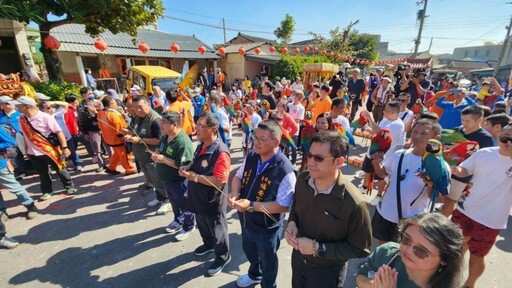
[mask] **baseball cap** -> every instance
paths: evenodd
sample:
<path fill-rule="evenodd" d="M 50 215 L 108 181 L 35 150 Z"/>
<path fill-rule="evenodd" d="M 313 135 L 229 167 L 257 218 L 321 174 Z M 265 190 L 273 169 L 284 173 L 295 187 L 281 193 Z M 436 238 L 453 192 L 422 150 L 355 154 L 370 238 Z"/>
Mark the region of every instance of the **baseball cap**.
<path fill-rule="evenodd" d="M 316 81 L 313 85 L 313 87 L 318 88 L 320 88 L 320 84 L 317 82 Z"/>
<path fill-rule="evenodd" d="M 389 83 L 392 83 L 392 80 L 388 77 L 384 77 L 380 80 L 385 80 Z"/>
<path fill-rule="evenodd" d="M 360 69 L 358 68 L 356 68 L 351 71 L 355 71 L 359 73 L 360 73 Z"/>
<path fill-rule="evenodd" d="M 103 96 L 104 94 L 105 96 L 105 92 L 101 90 L 93 90 L 93 93 L 96 99 L 97 99 Z"/>
<path fill-rule="evenodd" d="M 2 95 L 4 96 L 0 96 L 0 104 L 5 104 L 10 102 L 14 100 L 10 97 L 6 95 Z"/>
<path fill-rule="evenodd" d="M 38 100 L 41 100 L 46 101 L 51 99 L 50 97 L 45 95 L 45 94 L 38 92 L 37 92 L 35 96 Z"/>
<path fill-rule="evenodd" d="M 31 106 L 36 107 L 37 105 L 34 99 L 31 98 L 27 96 L 22 96 L 20 97 L 14 101 L 13 100 L 14 104 L 23 104 Z"/>
<path fill-rule="evenodd" d="M 256 101 L 252 100 L 248 100 L 245 104 L 244 106 L 249 106 L 256 107 L 257 105 Z"/>
<path fill-rule="evenodd" d="M 130 90 L 134 91 L 135 90 L 141 90 L 140 86 L 136 85 L 133 85 Z"/>
<path fill-rule="evenodd" d="M 193 89 L 194 94 L 195 93 L 198 93 L 198 95 L 201 91 L 201 89 L 197 87 Z"/>
<path fill-rule="evenodd" d="M 110 96 L 115 99 L 118 99 L 119 97 L 117 93 L 114 89 L 108 89 L 107 91 L 107 95 Z"/>

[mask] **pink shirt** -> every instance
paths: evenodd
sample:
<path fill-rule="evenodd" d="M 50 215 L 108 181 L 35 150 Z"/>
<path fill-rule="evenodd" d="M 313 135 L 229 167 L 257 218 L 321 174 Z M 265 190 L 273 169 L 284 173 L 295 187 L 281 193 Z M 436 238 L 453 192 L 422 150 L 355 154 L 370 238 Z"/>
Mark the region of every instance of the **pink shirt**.
<path fill-rule="evenodd" d="M 43 135 L 46 137 L 51 133 L 55 133 L 62 132 L 62 130 L 53 116 L 42 112 L 38 111 L 36 115 L 31 118 L 27 118 L 32 126 Z M 26 137 L 26 132 L 23 136 L 25 141 L 27 154 L 35 156 L 41 156 L 46 155 L 38 148 Z M 19 117 L 25 117 L 24 115 Z"/>
<path fill-rule="evenodd" d="M 284 113 L 283 116 L 282 128 L 288 132 L 290 136 L 294 136 L 298 135 L 299 129 L 298 125 L 289 113 Z"/>

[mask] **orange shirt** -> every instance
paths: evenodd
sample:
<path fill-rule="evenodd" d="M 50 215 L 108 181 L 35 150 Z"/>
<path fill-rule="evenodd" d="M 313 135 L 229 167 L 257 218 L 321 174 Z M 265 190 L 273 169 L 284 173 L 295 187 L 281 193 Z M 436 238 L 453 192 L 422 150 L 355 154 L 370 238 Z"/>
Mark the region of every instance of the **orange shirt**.
<path fill-rule="evenodd" d="M 224 73 L 220 72 L 222 73 L 218 73 L 217 76 L 217 81 L 215 81 L 219 84 L 220 82 L 220 84 L 224 84 L 225 82 L 225 77 Z"/>
<path fill-rule="evenodd" d="M 324 99 L 319 98 L 315 101 L 314 101 L 312 106 L 313 106 L 312 125 L 315 125 L 316 121 L 316 119 L 319 115 L 323 113 L 330 112 L 331 110 L 332 99 L 328 96 L 327 95 Z"/>
<path fill-rule="evenodd" d="M 106 69 L 101 69 L 99 70 L 99 74 L 100 78 L 112 78 L 109 70 L 105 68 Z"/>
<path fill-rule="evenodd" d="M 429 110 L 429 111 L 434 113 L 441 117 L 444 111 L 445 110 L 439 107 L 440 106 L 435 105 L 435 102 L 441 97 L 446 95 L 446 90 L 442 90 L 442 91 L 437 92 L 433 97 L 426 102 L 425 101 L 425 106 L 430 109 Z M 453 101 L 456 99 L 454 98 L 453 94 L 445 98 L 445 101 Z"/>
<path fill-rule="evenodd" d="M 192 107 L 192 103 L 189 101 L 178 101 L 169 105 L 167 111 L 174 111 L 180 114 L 181 115 L 182 123 L 182 128 L 184 132 L 188 135 L 191 135 L 195 130 L 195 126 L 192 115 L 191 111 Z"/>
<path fill-rule="evenodd" d="M 100 111 L 97 115 L 98 121 L 98 125 L 101 131 L 104 142 L 109 146 L 119 146 L 124 144 L 123 138 L 118 136 L 121 132 L 121 128 L 124 128 L 128 126 L 123 116 L 116 110 L 107 109 Z"/>

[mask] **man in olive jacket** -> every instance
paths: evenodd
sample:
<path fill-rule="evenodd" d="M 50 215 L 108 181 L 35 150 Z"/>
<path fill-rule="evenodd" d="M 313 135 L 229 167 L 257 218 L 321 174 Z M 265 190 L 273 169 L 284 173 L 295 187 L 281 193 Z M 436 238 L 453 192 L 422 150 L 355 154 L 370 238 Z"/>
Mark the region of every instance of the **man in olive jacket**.
<path fill-rule="evenodd" d="M 371 251 L 371 226 L 368 205 L 358 189 L 346 178 L 341 174 L 341 168 L 345 161 L 348 144 L 341 134 L 330 131 L 318 132 L 313 138 L 310 152 L 305 155 L 308 159 L 309 170 L 299 175 L 296 183 L 292 206 L 285 235 L 286 240 L 294 249 L 292 253 L 292 287 L 337 287 L 340 273 L 348 259 L 366 257 Z"/>

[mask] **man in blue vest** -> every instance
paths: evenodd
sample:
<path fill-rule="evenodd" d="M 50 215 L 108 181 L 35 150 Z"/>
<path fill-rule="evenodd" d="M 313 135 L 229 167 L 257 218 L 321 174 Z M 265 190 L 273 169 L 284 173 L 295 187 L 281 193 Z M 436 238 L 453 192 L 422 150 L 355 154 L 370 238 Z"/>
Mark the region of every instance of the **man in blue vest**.
<path fill-rule="evenodd" d="M 202 245 L 195 249 L 194 254 L 200 256 L 215 251 L 215 260 L 207 271 L 208 276 L 218 275 L 231 259 L 229 252 L 229 241 L 226 216 L 226 194 L 222 191 L 228 179 L 230 168 L 230 157 L 229 150 L 218 136 L 219 121 L 213 112 L 205 112 L 199 118 L 196 125 L 197 138 L 200 142 L 197 147 L 191 164 L 179 168 L 179 175 L 188 179 L 188 189 L 187 202 L 189 211 L 195 213 L 197 226 L 203 241 Z"/>
<path fill-rule="evenodd" d="M 232 181 L 232 190 L 228 202 L 230 206 L 238 210 L 242 226 L 242 243 L 244 252 L 250 263 L 248 274 L 241 276 L 237 279 L 237 287 L 248 287 L 259 282 L 263 288 L 276 287 L 276 278 L 278 271 L 278 259 L 276 254 L 280 244 L 281 227 L 285 212 L 287 212 L 292 200 L 296 179 L 292 164 L 279 148 L 280 141 L 282 136 L 282 131 L 278 123 L 272 120 L 267 120 L 259 123 L 254 134 L 254 151 L 249 152 Z"/>

